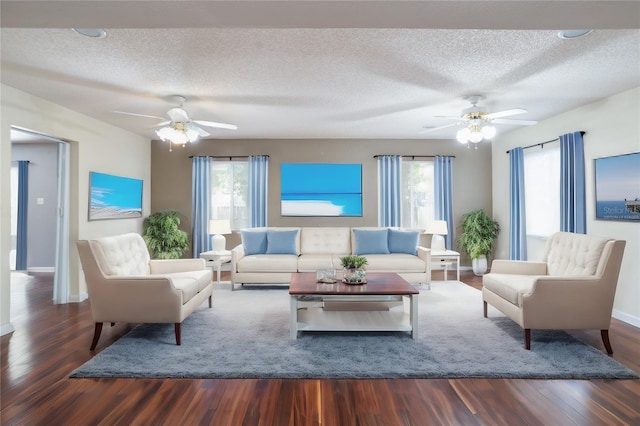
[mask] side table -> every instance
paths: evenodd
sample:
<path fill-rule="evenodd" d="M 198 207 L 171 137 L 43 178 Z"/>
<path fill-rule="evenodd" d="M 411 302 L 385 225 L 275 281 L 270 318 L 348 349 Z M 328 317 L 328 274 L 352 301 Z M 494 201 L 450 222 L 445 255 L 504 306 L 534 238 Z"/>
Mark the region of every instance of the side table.
<path fill-rule="evenodd" d="M 445 276 L 446 281 L 446 274 L 449 267 L 455 262 L 457 274 L 457 280 L 460 281 L 460 255 L 458 252 L 451 250 L 445 250 L 443 251 L 431 251 L 432 268 L 437 269 L 442 269 L 444 266 Z"/>
<path fill-rule="evenodd" d="M 223 263 L 227 263 L 231 261 L 231 251 L 227 250 L 220 251 L 209 251 L 200 253 L 199 257 L 205 260 L 208 266 L 215 267 L 217 274 L 217 284 L 220 284 L 221 266 Z"/>

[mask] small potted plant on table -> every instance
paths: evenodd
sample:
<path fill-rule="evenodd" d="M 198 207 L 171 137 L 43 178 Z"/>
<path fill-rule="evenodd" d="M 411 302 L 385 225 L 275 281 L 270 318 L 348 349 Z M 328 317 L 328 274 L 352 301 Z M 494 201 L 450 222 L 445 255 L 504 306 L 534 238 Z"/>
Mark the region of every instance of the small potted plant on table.
<path fill-rule="evenodd" d="M 357 255 L 349 255 L 340 258 L 343 268 L 343 282 L 347 284 L 362 284 L 366 283 L 366 274 L 364 267 L 368 262 L 365 257 Z"/>

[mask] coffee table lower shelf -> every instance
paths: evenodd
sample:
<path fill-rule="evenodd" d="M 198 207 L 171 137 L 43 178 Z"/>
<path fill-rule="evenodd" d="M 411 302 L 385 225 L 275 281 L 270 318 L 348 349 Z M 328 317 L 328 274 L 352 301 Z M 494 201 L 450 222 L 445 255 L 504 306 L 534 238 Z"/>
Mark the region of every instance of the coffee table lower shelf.
<path fill-rule="evenodd" d="M 291 311 L 290 338 L 296 339 L 299 331 L 348 331 L 359 332 L 378 331 L 409 332 L 412 338 L 415 338 L 417 329 L 417 305 L 407 313 L 402 305 L 388 310 L 359 310 L 355 311 L 337 310 L 326 310 L 321 306 L 311 306 L 301 307 L 292 296 Z M 409 304 L 417 303 L 417 298 L 410 298 Z"/>

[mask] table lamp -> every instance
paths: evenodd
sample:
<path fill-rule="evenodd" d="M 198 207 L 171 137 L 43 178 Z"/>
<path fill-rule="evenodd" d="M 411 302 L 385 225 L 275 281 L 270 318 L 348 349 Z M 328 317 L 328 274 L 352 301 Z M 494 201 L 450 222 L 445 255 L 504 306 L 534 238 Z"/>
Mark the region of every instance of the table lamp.
<path fill-rule="evenodd" d="M 210 220 L 208 227 L 208 233 L 213 234 L 212 241 L 212 251 L 224 251 L 226 248 L 226 240 L 223 234 L 231 234 L 230 221 L 228 220 Z"/>
<path fill-rule="evenodd" d="M 442 235 L 447 235 L 448 233 L 447 221 L 441 220 L 435 220 L 430 222 L 427 226 L 425 233 L 432 234 L 431 247 L 431 251 L 445 251 L 446 249 L 445 239 Z"/>

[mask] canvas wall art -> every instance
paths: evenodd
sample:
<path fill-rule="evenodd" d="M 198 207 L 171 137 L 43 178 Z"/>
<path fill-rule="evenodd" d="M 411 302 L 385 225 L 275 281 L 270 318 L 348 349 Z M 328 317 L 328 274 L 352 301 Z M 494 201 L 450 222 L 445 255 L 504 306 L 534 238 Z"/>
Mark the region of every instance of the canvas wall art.
<path fill-rule="evenodd" d="M 90 195 L 89 220 L 122 219 L 142 217 L 143 180 L 95 172 L 90 172 Z"/>
<path fill-rule="evenodd" d="M 640 221 L 640 152 L 628 154 L 595 159 L 595 188 L 596 210 L 596 219 L 609 220 Z"/>

